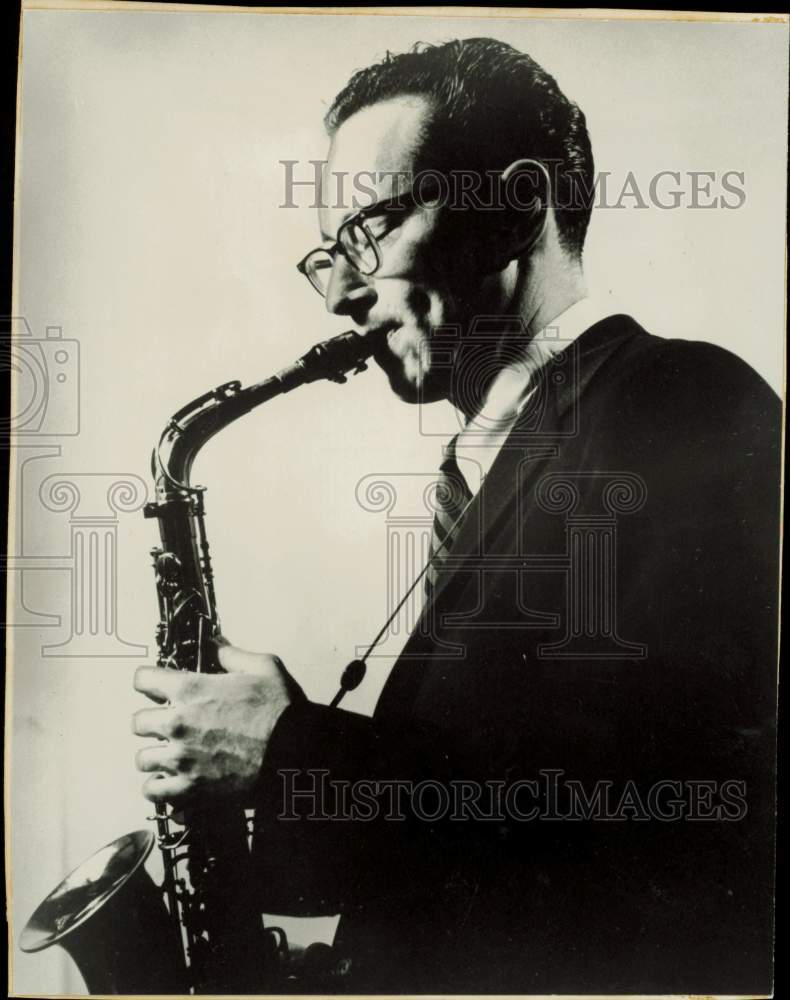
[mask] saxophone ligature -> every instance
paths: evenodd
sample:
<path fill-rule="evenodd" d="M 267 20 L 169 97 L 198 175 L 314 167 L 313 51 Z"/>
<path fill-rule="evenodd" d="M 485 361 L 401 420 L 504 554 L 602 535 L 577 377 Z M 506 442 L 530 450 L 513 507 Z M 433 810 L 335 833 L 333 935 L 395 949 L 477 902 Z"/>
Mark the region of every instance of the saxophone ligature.
<path fill-rule="evenodd" d="M 242 805 L 212 802 L 177 810 L 168 805 L 158 806 L 153 819 L 156 831 L 139 830 L 112 841 L 76 868 L 39 905 L 21 933 L 20 948 L 34 953 L 57 943 L 72 956 L 91 994 L 242 993 L 288 992 L 289 965 L 287 939 L 278 927 L 264 927 L 259 899 L 250 876 L 251 818 Z M 238 380 L 224 383 L 181 408 L 168 422 L 151 456 L 155 499 L 144 507 L 145 516 L 158 521 L 160 543 L 152 550 L 159 614 L 156 636 L 160 668 L 212 673 L 220 671 L 214 639 L 220 632 L 212 568 L 205 525 L 204 487 L 191 485 L 192 466 L 201 448 L 217 433 L 264 402 L 307 383 L 324 379 L 345 383 L 348 372 L 361 372 L 375 349 L 370 340 L 352 331 L 319 343 L 290 366 L 259 383 L 243 388 Z M 144 864 L 155 843 L 161 853 L 164 875 L 161 886 L 154 883 Z"/>

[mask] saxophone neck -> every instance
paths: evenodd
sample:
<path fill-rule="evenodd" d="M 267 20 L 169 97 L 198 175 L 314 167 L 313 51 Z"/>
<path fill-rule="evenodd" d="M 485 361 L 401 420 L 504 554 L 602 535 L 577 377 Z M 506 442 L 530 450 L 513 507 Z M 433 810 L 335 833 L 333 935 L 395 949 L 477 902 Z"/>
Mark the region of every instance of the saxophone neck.
<path fill-rule="evenodd" d="M 184 406 L 171 417 L 163 431 L 152 455 L 152 474 L 159 499 L 186 491 L 195 492 L 190 482 L 192 465 L 199 452 L 212 437 L 256 406 L 284 391 L 276 376 L 248 389 L 242 389 L 239 381 L 230 381 L 210 390 Z"/>
<path fill-rule="evenodd" d="M 367 369 L 366 361 L 376 349 L 369 339 L 351 331 L 317 344 L 293 363 L 269 378 L 245 388 L 236 380 L 226 382 L 191 401 L 173 415 L 163 431 L 152 457 L 152 472 L 159 498 L 192 489 L 190 478 L 192 465 L 199 451 L 214 435 L 251 410 L 277 396 L 314 381 L 325 380 L 345 383 L 349 372 L 357 373 Z"/>

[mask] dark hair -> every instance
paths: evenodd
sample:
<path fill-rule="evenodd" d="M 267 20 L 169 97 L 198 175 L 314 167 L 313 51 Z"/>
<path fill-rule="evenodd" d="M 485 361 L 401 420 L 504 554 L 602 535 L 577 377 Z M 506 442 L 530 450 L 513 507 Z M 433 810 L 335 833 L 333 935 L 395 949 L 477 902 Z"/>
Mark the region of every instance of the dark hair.
<path fill-rule="evenodd" d="M 403 54 L 387 53 L 382 61 L 356 72 L 334 100 L 324 121 L 330 136 L 356 111 L 396 96 L 417 95 L 430 99 L 433 109 L 421 169 L 447 170 L 451 169 L 502 170 L 517 158 L 530 157 L 544 164 L 552 180 L 554 209 L 563 248 L 580 258 L 594 198 L 593 157 L 583 112 L 563 95 L 553 77 L 543 70 L 530 56 L 505 43 L 489 38 L 475 38 L 434 45 L 419 43 Z"/>

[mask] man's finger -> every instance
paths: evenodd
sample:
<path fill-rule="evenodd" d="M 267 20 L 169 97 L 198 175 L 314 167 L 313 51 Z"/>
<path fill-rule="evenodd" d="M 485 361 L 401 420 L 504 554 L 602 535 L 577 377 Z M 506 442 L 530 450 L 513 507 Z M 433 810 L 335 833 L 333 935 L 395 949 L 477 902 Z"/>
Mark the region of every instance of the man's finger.
<path fill-rule="evenodd" d="M 176 803 L 187 798 L 192 789 L 190 779 L 182 775 L 174 776 L 162 774 L 155 774 L 146 780 L 143 786 L 143 794 L 149 800 L 156 803 Z"/>
<path fill-rule="evenodd" d="M 132 715 L 132 730 L 135 735 L 142 736 L 157 737 L 161 739 L 168 739 L 172 734 L 172 728 L 173 710 L 169 707 L 141 709 Z"/>
<path fill-rule="evenodd" d="M 142 666 L 137 669 L 134 676 L 134 689 L 160 702 L 166 702 L 173 698 L 177 687 L 180 682 L 180 671 L 173 670 L 156 667 Z"/>
<path fill-rule="evenodd" d="M 137 752 L 135 760 L 137 769 L 143 772 L 164 772 L 170 775 L 177 775 L 181 769 L 174 753 L 168 743 L 160 746 L 145 747 Z"/>

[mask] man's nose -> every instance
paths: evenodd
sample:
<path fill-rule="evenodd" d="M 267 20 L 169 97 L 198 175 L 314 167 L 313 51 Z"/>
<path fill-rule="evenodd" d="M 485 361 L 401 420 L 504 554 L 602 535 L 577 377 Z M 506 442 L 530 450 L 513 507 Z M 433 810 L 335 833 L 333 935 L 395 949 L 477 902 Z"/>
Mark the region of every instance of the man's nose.
<path fill-rule="evenodd" d="M 331 272 L 326 295 L 326 307 L 329 312 L 338 315 L 350 315 L 358 322 L 364 322 L 365 315 L 375 302 L 377 298 L 371 279 L 361 274 L 342 254 L 338 253 L 335 258 Z"/>

